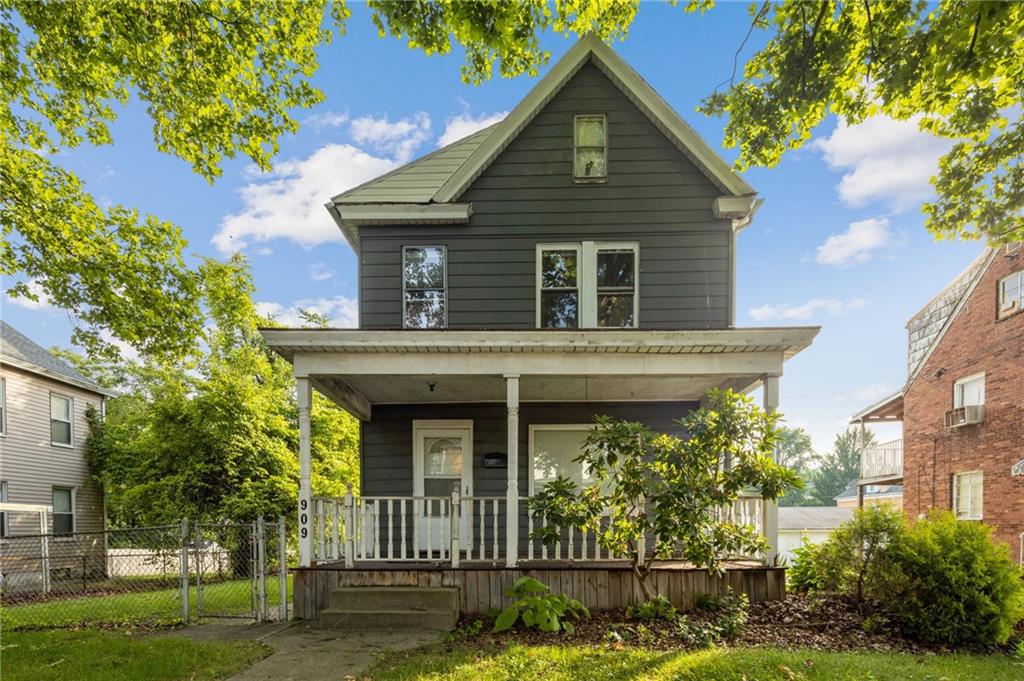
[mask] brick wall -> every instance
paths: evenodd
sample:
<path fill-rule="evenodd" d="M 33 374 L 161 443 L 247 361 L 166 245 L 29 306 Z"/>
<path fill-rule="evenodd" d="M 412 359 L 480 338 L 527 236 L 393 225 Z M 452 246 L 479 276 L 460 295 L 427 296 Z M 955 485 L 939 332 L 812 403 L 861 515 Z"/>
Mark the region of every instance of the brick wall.
<path fill-rule="evenodd" d="M 952 503 L 952 476 L 959 472 L 983 470 L 983 520 L 995 528 L 997 538 L 1010 544 L 1014 560 L 1021 559 L 1020 533 L 1024 531 L 1024 476 L 1011 477 L 1011 467 L 1024 457 L 1024 312 L 997 321 L 997 289 L 1000 278 L 1024 268 L 1024 248 L 1010 255 L 1002 248 L 977 285 L 966 304 L 906 392 L 904 411 L 904 509 L 912 517 L 933 507 L 950 508 Z M 944 428 L 944 413 L 952 408 L 954 380 L 981 371 L 985 372 L 985 422 L 955 429 Z"/>

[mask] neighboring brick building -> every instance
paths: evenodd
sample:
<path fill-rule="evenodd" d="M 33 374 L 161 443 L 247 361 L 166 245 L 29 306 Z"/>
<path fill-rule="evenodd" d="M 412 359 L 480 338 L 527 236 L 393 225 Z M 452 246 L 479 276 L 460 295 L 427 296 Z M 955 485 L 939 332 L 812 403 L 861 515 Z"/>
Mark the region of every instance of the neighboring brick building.
<path fill-rule="evenodd" d="M 864 452 L 860 484 L 903 483 L 903 507 L 910 516 L 919 516 L 931 508 L 952 508 L 964 520 L 982 520 L 995 528 L 997 538 L 1010 544 L 1013 556 L 1024 563 L 1024 547 L 1020 546 L 1024 529 L 1024 309 L 1024 244 L 987 250 L 908 322 L 908 377 L 904 390 L 854 416 L 854 421 L 865 423 L 903 420 L 902 456 L 882 459 L 878 451 Z"/>

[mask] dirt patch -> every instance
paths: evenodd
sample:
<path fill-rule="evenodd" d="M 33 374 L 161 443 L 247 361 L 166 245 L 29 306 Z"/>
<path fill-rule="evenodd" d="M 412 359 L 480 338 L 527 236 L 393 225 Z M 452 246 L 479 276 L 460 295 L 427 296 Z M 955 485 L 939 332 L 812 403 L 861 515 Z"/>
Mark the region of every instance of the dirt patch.
<path fill-rule="evenodd" d="M 714 632 L 722 628 L 723 613 L 719 610 L 698 610 L 682 613 L 680 620 L 658 620 L 642 622 L 629 618 L 624 611 L 594 612 L 591 618 L 575 622 L 575 633 L 550 634 L 519 626 L 511 631 L 500 634 L 490 634 L 491 624 L 472 625 L 479 617 L 462 618 L 458 629 L 448 639 L 453 644 L 467 640 L 500 646 L 516 643 L 531 645 L 584 644 L 668 650 L 693 649 L 719 644 L 737 647 L 805 648 L 832 651 L 859 651 L 933 653 L 949 652 L 946 648 L 926 645 L 902 638 L 888 629 L 880 618 L 861 615 L 850 603 L 838 598 L 811 598 L 800 595 L 790 595 L 785 600 L 764 602 L 748 606 L 746 622 L 735 631 L 714 637 Z M 474 635 L 468 633 L 478 627 L 482 633 Z M 997 652 L 994 648 L 974 652 Z M 714 640 L 705 634 L 710 631 Z"/>

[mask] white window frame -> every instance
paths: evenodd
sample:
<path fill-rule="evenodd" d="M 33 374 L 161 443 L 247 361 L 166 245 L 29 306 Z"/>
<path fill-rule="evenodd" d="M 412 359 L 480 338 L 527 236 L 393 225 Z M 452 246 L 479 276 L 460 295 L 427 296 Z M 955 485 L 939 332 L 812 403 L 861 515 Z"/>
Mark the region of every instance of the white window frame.
<path fill-rule="evenodd" d="M 5 511 L 0 516 L 0 539 L 6 539 L 9 535 L 9 513 Z M 7 480 L 0 480 L 0 503 L 4 503 L 8 502 L 9 488 L 9 484 Z"/>
<path fill-rule="evenodd" d="M 982 371 L 959 378 L 954 381 L 953 388 L 953 408 L 958 409 L 965 406 L 976 406 L 974 405 L 965 405 L 963 401 L 963 386 L 980 378 L 982 382 L 981 389 L 981 401 L 979 406 L 985 405 L 985 372 Z"/>
<path fill-rule="evenodd" d="M 537 329 L 546 329 L 542 325 L 541 297 L 543 276 L 543 252 L 553 250 L 577 250 L 577 282 L 578 298 L 577 329 L 616 328 L 639 328 L 640 292 L 640 249 L 639 242 L 632 241 L 614 242 L 592 241 L 580 242 L 542 243 L 536 244 L 535 262 L 535 324 Z M 633 314 L 633 325 L 625 327 L 598 327 L 598 316 L 597 254 L 606 250 L 632 250 L 634 258 Z"/>
<path fill-rule="evenodd" d="M 406 254 L 408 250 L 439 249 L 442 255 L 443 267 L 443 325 L 439 327 L 432 327 L 423 330 L 439 329 L 448 329 L 449 295 L 447 257 L 447 249 L 445 245 L 435 244 L 411 244 L 402 246 L 401 253 L 401 269 L 400 273 L 402 285 L 401 312 L 403 329 L 412 329 L 417 330 L 421 328 L 408 326 L 406 312 L 406 291 L 405 268 Z"/>
<path fill-rule="evenodd" d="M 6 385 L 6 377 L 0 377 L 0 437 L 6 437 L 7 433 L 7 416 Z"/>
<path fill-rule="evenodd" d="M 958 520 L 983 520 L 984 496 L 984 473 L 980 470 L 957 472 L 953 477 L 952 502 L 952 509 Z M 961 481 L 977 477 L 980 490 L 979 494 L 980 498 L 979 502 L 980 508 L 974 510 L 972 501 L 969 497 L 968 504 L 972 507 L 967 509 L 962 513 L 960 500 L 961 485 Z"/>
<path fill-rule="evenodd" d="M 51 510 L 51 533 L 58 539 L 70 539 L 73 534 L 77 531 L 77 490 L 75 486 L 59 485 L 53 485 L 51 488 L 51 509 L 52 507 L 52 495 L 55 490 L 64 490 L 70 492 L 71 522 L 71 530 L 69 534 L 56 535 L 55 519 L 58 514 L 55 510 Z M 67 515 L 67 512 L 60 512 L 60 515 Z"/>
<path fill-rule="evenodd" d="M 51 446 L 67 448 L 73 448 L 75 440 L 75 431 L 74 422 L 75 418 L 74 399 L 72 396 L 50 391 L 50 418 L 47 424 L 50 432 L 50 442 Z M 53 441 L 52 436 L 52 428 L 51 424 L 53 420 L 62 421 L 64 420 L 55 418 L 52 407 L 52 398 L 57 397 L 68 401 L 69 419 L 69 443 L 57 442 Z"/>
<path fill-rule="evenodd" d="M 595 428 L 595 424 L 579 423 L 573 424 L 531 424 L 528 428 L 528 496 L 533 497 L 535 493 L 534 465 L 535 457 L 535 438 L 537 432 L 566 431 L 591 431 Z M 581 470 L 581 480 L 583 478 Z"/>
<path fill-rule="evenodd" d="M 578 183 L 606 183 L 609 175 L 608 142 L 609 133 L 607 115 L 603 113 L 582 113 L 574 115 L 572 128 L 573 146 L 573 182 Z M 603 175 L 597 176 L 593 175 L 589 176 L 580 174 L 577 165 L 578 149 L 595 149 L 600 148 L 595 146 L 578 146 L 577 141 L 577 129 L 579 121 L 586 119 L 599 119 L 603 122 L 604 138 L 603 151 L 605 171 Z"/>
<path fill-rule="evenodd" d="M 998 285 L 997 295 L 998 303 L 998 309 L 997 313 L 1000 318 L 1006 317 L 1019 312 L 1024 308 L 1024 270 L 1020 270 L 1000 279 Z M 1004 284 L 1012 279 L 1017 279 L 1018 289 L 1017 300 L 1006 302 L 1003 296 Z"/>

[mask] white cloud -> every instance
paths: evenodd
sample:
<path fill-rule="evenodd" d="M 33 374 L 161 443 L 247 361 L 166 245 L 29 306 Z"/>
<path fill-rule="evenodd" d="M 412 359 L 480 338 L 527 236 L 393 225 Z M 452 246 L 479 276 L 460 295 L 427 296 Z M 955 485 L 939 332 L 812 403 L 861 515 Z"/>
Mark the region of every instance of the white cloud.
<path fill-rule="evenodd" d="M 345 144 L 328 144 L 304 159 L 293 159 L 281 162 L 269 173 L 253 177 L 251 182 L 238 190 L 243 205 L 239 212 L 225 216 L 212 242 L 221 253 L 230 253 L 244 248 L 249 244 L 277 238 L 289 238 L 307 247 L 343 239 L 342 235 L 324 207 L 330 197 L 387 172 L 396 165 L 393 161 L 373 156 L 353 146 Z"/>
<path fill-rule="evenodd" d="M 394 121 L 384 118 L 365 116 L 351 120 L 350 132 L 357 143 L 367 145 L 390 156 L 400 163 L 408 162 L 417 148 L 430 138 L 431 121 L 427 113 L 419 112 L 409 117 Z"/>
<path fill-rule="evenodd" d="M 288 307 L 276 302 L 257 302 L 255 306 L 258 313 L 288 327 L 299 327 L 305 325 L 299 314 L 302 309 L 326 316 L 331 327 L 340 328 L 354 328 L 358 326 L 358 304 L 356 299 L 343 296 L 338 296 L 331 298 L 315 298 L 298 300 Z"/>
<path fill-rule="evenodd" d="M 501 121 L 508 114 L 507 110 L 488 115 L 484 115 L 474 118 L 468 111 L 447 120 L 445 129 L 438 140 L 438 146 L 442 147 L 464 138 L 482 129 Z"/>
<path fill-rule="evenodd" d="M 312 280 L 317 281 L 323 281 L 332 278 L 334 275 L 334 271 L 327 267 L 326 263 L 320 262 L 312 264 L 309 268 L 309 275 Z"/>
<path fill-rule="evenodd" d="M 23 308 L 31 310 L 49 310 L 55 308 L 49 297 L 37 281 L 33 280 L 27 282 L 27 287 L 30 293 L 37 297 L 37 301 L 24 297 L 7 297 L 10 303 Z"/>
<path fill-rule="evenodd" d="M 318 128 L 339 127 L 345 124 L 349 120 L 349 116 L 347 112 L 341 112 L 325 111 L 307 117 L 304 122 Z"/>
<path fill-rule="evenodd" d="M 758 321 L 781 320 L 796 320 L 809 319 L 817 312 L 824 312 L 833 316 L 841 315 L 848 311 L 864 308 L 865 303 L 863 299 L 857 298 L 846 300 L 835 298 L 826 299 L 814 298 L 802 304 L 765 305 L 751 309 L 749 313 L 752 318 Z"/>
<path fill-rule="evenodd" d="M 845 232 L 830 235 L 822 245 L 817 248 L 816 262 L 823 265 L 844 266 L 869 260 L 875 252 L 891 244 L 892 239 L 889 229 L 889 220 L 884 218 L 876 219 L 871 218 L 851 223 Z"/>
<path fill-rule="evenodd" d="M 268 256 L 273 254 L 273 249 L 268 247 L 263 247 L 256 249 L 255 254 L 262 256 Z"/>
<path fill-rule="evenodd" d="M 815 140 L 812 146 L 821 152 L 830 167 L 845 172 L 838 186 L 840 198 L 846 205 L 859 206 L 876 201 L 886 203 L 892 210 L 903 211 L 915 206 L 932 195 L 930 177 L 938 171 L 938 159 L 951 148 L 951 142 L 920 131 L 917 118 L 901 121 L 878 115 L 858 125 L 850 126 L 841 120 L 830 136 Z"/>

